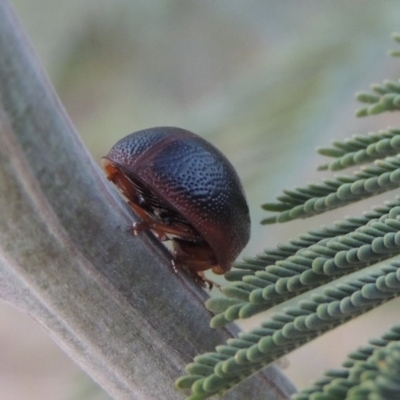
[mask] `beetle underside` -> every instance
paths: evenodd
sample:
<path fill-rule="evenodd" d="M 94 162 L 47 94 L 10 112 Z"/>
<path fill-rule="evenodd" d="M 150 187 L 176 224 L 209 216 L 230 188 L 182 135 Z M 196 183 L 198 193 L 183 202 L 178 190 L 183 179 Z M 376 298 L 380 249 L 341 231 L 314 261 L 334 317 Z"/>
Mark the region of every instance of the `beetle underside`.
<path fill-rule="evenodd" d="M 171 262 L 174 269 L 186 269 L 200 286 L 205 287 L 207 283 L 211 289 L 212 285 L 215 283 L 205 278 L 203 272 L 210 269 L 217 274 L 222 274 L 225 272 L 218 263 L 215 253 L 209 245 L 189 223 L 185 218 L 162 201 L 155 196 L 152 192 L 134 178 L 131 173 L 107 158 L 102 158 L 102 165 L 107 175 L 107 178 L 115 184 L 120 190 L 126 199 L 129 205 L 142 220 L 133 224 L 132 231 L 137 235 L 146 230 L 151 230 L 156 237 L 161 241 L 166 241 L 171 240 L 173 247 L 173 258 Z"/>

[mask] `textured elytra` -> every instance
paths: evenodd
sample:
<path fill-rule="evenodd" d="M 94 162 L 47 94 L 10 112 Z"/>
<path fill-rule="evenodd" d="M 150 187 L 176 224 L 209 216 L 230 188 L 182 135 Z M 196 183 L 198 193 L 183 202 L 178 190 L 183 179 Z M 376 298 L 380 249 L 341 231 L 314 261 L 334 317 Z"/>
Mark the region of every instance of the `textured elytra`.
<path fill-rule="evenodd" d="M 229 161 L 220 151 L 199 136 L 183 129 L 170 127 L 158 127 L 133 133 L 122 139 L 114 146 L 106 157 L 124 168 L 129 174 L 169 207 L 179 213 L 200 235 L 214 251 L 221 267 L 226 271 L 248 241 L 250 233 L 250 224 L 249 211 L 238 175 Z"/>

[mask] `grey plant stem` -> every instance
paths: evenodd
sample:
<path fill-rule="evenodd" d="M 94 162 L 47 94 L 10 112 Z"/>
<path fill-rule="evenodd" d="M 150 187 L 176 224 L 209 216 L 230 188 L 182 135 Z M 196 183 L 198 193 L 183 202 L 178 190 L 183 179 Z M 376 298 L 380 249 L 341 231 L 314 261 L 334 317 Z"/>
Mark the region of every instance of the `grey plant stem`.
<path fill-rule="evenodd" d="M 135 237 L 126 230 L 134 217 L 120 197 L 107 181 L 81 142 L 7 2 L 0 0 L 0 298 L 22 309 L 39 322 L 62 349 L 102 386 L 114 399 L 182 399 L 185 395 L 174 388 L 174 380 L 184 373 L 184 367 L 196 354 L 210 351 L 234 334 L 235 329 L 213 330 L 208 326 L 210 317 L 204 307 L 205 293 L 193 284 L 183 273 L 177 274 L 171 269 L 169 253 L 152 236 L 145 234 Z M 277 368 L 272 366 L 226 395 L 226 399 L 287 399 L 294 390 L 292 385 Z"/>

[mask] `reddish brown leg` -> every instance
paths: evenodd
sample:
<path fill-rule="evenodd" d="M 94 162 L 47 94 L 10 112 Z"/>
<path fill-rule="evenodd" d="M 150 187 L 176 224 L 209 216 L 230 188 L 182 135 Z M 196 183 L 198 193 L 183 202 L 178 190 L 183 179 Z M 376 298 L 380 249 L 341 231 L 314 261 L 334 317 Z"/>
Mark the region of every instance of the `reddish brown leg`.
<path fill-rule="evenodd" d="M 175 235 L 181 239 L 190 241 L 194 241 L 199 236 L 193 229 L 186 225 L 178 222 L 174 222 L 173 224 L 169 225 L 165 224 L 160 221 L 157 221 L 152 218 L 139 206 L 130 201 L 128 203 L 135 212 L 142 220 L 133 224 L 133 231 L 137 236 L 141 232 L 149 229 L 153 231 L 161 240 L 168 240 L 167 234 Z"/>
<path fill-rule="evenodd" d="M 194 282 L 200 286 L 206 288 L 207 284 L 210 290 L 212 289 L 214 285 L 218 287 L 220 286 L 216 283 L 204 277 L 204 273 L 202 272 L 196 272 L 195 270 L 188 268 L 186 264 L 182 265 L 180 260 L 173 259 L 171 262 L 173 268 L 175 273 L 178 273 L 179 270 L 184 270 L 189 273 Z"/>
<path fill-rule="evenodd" d="M 107 178 L 112 182 L 119 188 L 122 193 L 128 200 L 133 201 L 138 198 L 135 190 L 130 181 L 114 166 L 112 162 L 106 159 L 102 159 L 102 165 L 107 175 Z"/>
<path fill-rule="evenodd" d="M 131 182 L 114 166 L 112 162 L 106 159 L 102 159 L 102 164 L 108 179 L 114 183 L 121 191 L 126 198 L 129 205 L 132 208 L 142 221 L 134 223 L 131 230 L 137 235 L 144 230 L 151 230 L 161 241 L 169 240 L 167 234 L 174 235 L 184 240 L 194 241 L 198 236 L 197 232 L 186 225 L 178 222 L 168 225 L 154 219 L 141 207 L 134 202 L 139 200 L 138 199 L 136 191 Z"/>
<path fill-rule="evenodd" d="M 202 287 L 208 285 L 210 289 L 214 286 L 220 287 L 216 283 L 204 277 L 203 271 L 212 268 L 216 274 L 225 272 L 218 264 L 215 258 L 215 254 L 206 243 L 195 243 L 199 238 L 198 233 L 188 225 L 176 221 L 170 224 L 166 224 L 154 219 L 139 205 L 139 199 L 135 189 L 131 182 L 124 175 L 110 160 L 103 158 L 102 165 L 107 175 L 108 179 L 115 184 L 126 198 L 129 205 L 135 212 L 141 220 L 134 223 L 130 229 L 136 236 L 145 230 L 150 230 L 162 241 L 173 240 L 175 253 L 175 257 L 171 262 L 176 273 L 178 268 L 187 270 L 191 275 L 194 281 Z M 172 235 L 180 240 L 175 240 L 167 235 Z"/>
<path fill-rule="evenodd" d="M 193 279 L 199 286 L 204 287 L 208 284 L 210 291 L 214 286 L 219 287 L 221 286 L 217 283 L 204 277 L 204 271 L 205 271 L 211 268 L 219 270 L 220 268 L 217 262 L 213 251 L 206 243 L 202 244 L 196 244 L 188 242 L 174 241 L 174 251 L 175 255 L 173 263 L 174 267 L 184 269 L 189 272 Z"/>

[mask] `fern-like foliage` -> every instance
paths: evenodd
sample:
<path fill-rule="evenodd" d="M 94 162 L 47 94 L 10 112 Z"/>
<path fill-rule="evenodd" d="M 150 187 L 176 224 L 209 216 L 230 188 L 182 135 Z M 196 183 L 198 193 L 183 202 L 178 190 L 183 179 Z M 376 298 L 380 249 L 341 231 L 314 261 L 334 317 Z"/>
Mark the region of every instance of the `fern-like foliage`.
<path fill-rule="evenodd" d="M 400 325 L 396 325 L 379 339 L 369 341 L 371 345 L 360 348 L 349 355 L 347 359 L 343 364 L 344 369 L 336 370 L 332 370 L 325 373 L 324 377 L 316 382 L 309 388 L 303 390 L 293 396 L 293 400 L 311 400 L 315 399 L 324 400 L 335 400 L 339 399 L 356 400 L 373 399 L 388 400 L 400 398 Z"/>
<path fill-rule="evenodd" d="M 373 93 L 361 92 L 356 95 L 357 100 L 363 103 L 371 104 L 369 106 L 361 108 L 357 112 L 357 116 L 360 117 L 382 113 L 388 111 L 400 110 L 400 82 L 397 82 L 386 80 L 381 85 L 375 84 L 371 86 Z"/>
<path fill-rule="evenodd" d="M 371 133 L 367 136 L 357 135 L 342 142 L 334 141 L 332 147 L 319 149 L 318 152 L 322 155 L 335 158 L 335 160 L 318 168 L 320 170 L 328 170 L 335 171 L 342 170 L 346 168 L 360 165 L 397 154 L 400 150 L 400 129 L 391 129 L 384 131 L 384 130 L 377 133 Z"/>
<path fill-rule="evenodd" d="M 305 218 L 347 205 L 355 202 L 390 190 L 397 189 L 400 185 L 400 154 L 393 157 L 388 157 L 383 160 L 375 161 L 373 165 L 365 167 L 357 171 L 351 176 L 338 176 L 317 184 L 311 184 L 291 190 L 285 191 L 285 194 L 277 198 L 278 202 L 272 203 L 267 203 L 262 206 L 265 210 L 279 212 L 279 215 L 264 219 L 262 223 L 268 224 L 278 222 L 285 222 L 300 218 Z"/>
<path fill-rule="evenodd" d="M 370 104 L 367 106 L 359 109 L 356 114 L 359 117 L 379 114 L 388 111 L 393 111 L 400 110 L 400 81 L 395 82 L 386 79 L 382 84 L 377 84 L 371 85 L 372 93 L 364 92 L 356 94 L 357 100 L 363 103 Z M 394 34 L 393 39 L 400 43 L 400 38 L 399 34 Z M 389 53 L 393 56 L 399 56 L 400 52 L 396 51 Z"/>
<path fill-rule="evenodd" d="M 177 386 L 181 388 L 191 388 L 194 396 L 187 399 L 204 399 L 217 393 L 222 393 L 253 373 L 277 359 L 333 328 L 353 318 L 362 314 L 400 294 L 400 263 L 395 263 L 383 266 L 378 271 L 359 278 L 353 278 L 344 283 L 325 289 L 322 295 L 310 295 L 309 300 L 302 300 L 297 307 L 289 307 L 282 313 L 276 314 L 269 320 L 263 323 L 261 327 L 246 333 L 241 333 L 238 338 L 228 340 L 226 345 L 218 346 L 215 352 L 196 357 L 193 363 L 187 366 L 188 375 L 181 378 L 177 381 Z"/>
<path fill-rule="evenodd" d="M 192 390 L 191 400 L 200 400 L 224 392 L 280 357 L 339 325 L 376 307 L 400 294 L 400 262 L 388 259 L 400 254 L 400 196 L 358 217 L 350 217 L 340 222 L 311 231 L 289 242 L 237 263 L 225 276 L 230 283 L 220 289 L 225 297 L 209 299 L 205 306 L 215 314 L 211 321 L 211 326 L 217 328 L 241 318 L 246 318 L 302 294 L 305 299 L 275 315 L 250 332 L 240 333 L 238 338 L 229 340 L 212 352 L 197 356 L 186 368 L 186 375 L 176 380 L 177 387 Z M 321 154 L 335 159 L 318 169 L 335 171 L 371 163 L 347 176 L 343 175 L 286 191 L 273 203 L 263 204 L 264 209 L 276 213 L 261 222 L 267 224 L 309 217 L 381 193 L 398 188 L 400 183 L 400 128 L 360 135 L 319 150 Z M 385 399 L 400 398 L 400 325 L 369 346 L 350 355 L 343 370 L 330 371 L 312 387 L 295 395 L 295 400 Z M 369 105 L 356 114 L 362 116 L 400 109 L 400 82 L 385 81 L 382 85 L 373 85 L 374 94 L 359 94 L 356 99 Z M 328 286 L 319 294 L 311 293 L 312 289 L 379 262 L 380 264 Z M 400 43 L 400 35 L 394 35 L 394 39 Z M 391 52 L 395 56 L 400 56 L 400 52 Z"/>
<path fill-rule="evenodd" d="M 221 290 L 228 298 L 219 298 L 209 299 L 206 304 L 207 308 L 217 314 L 211 321 L 211 327 L 219 327 L 238 318 L 246 318 L 309 290 L 368 265 L 372 262 L 382 260 L 400 252 L 400 198 L 395 201 L 389 202 L 385 207 L 377 208 L 372 212 L 365 214 L 364 218 L 350 218 L 333 226 L 324 228 L 319 231 L 313 231 L 288 245 L 282 246 L 269 253 L 286 255 L 272 264 L 268 263 L 268 255 L 263 262 L 263 255 L 245 262 L 238 264 L 236 269 L 226 275 L 228 280 L 239 279 L 231 285 L 225 286 Z M 250 266 L 251 270 L 246 270 L 246 266 Z M 283 249 L 287 251 L 279 253 Z"/>

